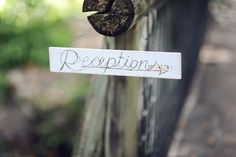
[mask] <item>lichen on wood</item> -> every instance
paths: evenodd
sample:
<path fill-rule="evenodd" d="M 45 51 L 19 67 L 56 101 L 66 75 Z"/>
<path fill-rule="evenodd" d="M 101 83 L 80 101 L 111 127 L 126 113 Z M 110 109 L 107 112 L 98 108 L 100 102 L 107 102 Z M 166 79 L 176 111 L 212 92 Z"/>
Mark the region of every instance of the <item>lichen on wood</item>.
<path fill-rule="evenodd" d="M 113 0 L 85 0 L 83 6 L 83 12 L 96 11 L 100 12 L 101 13 L 108 11 L 110 10 L 108 9 L 110 9 L 113 2 Z"/>
<path fill-rule="evenodd" d="M 83 4 L 83 12 L 97 11 L 98 12 L 90 16 L 88 16 L 88 19 L 90 23 L 97 32 L 103 35 L 108 36 L 118 36 L 124 33 L 129 30 L 136 24 L 138 20 L 146 14 L 153 8 L 162 6 L 164 1 L 158 0 L 85 0 Z M 166 0 L 165 3 L 169 1 L 167 0 Z"/>
<path fill-rule="evenodd" d="M 88 19 L 90 23 L 97 32 L 106 36 L 116 36 L 120 35 L 128 30 L 132 24 L 134 19 L 135 14 L 135 10 L 133 1 L 131 0 L 85 0 L 83 6 L 83 11 L 85 12 L 92 11 L 96 11 L 98 12 L 90 16 L 88 16 Z"/>

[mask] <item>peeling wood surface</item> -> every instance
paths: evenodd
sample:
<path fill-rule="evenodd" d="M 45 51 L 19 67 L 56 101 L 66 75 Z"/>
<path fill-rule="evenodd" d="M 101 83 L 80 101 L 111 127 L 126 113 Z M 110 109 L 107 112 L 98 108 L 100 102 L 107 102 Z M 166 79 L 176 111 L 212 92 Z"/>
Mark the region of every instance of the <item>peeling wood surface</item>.
<path fill-rule="evenodd" d="M 140 90 L 142 83 L 142 78 L 120 77 L 110 77 L 109 84 L 108 96 L 107 105 L 108 110 L 107 111 L 106 125 L 105 136 L 105 157 L 137 157 L 138 139 L 138 132 L 137 132 L 139 124 L 139 120 L 137 118 L 138 112 L 138 108 L 137 104 L 139 103 L 139 99 L 138 99 L 141 94 L 141 90 Z M 138 49 L 139 38 L 136 34 L 136 31 L 140 31 L 141 27 L 135 27 L 133 31 L 127 32 L 127 33 L 112 40 L 110 38 L 106 38 L 107 43 L 107 47 L 114 49 L 128 49 L 133 50 Z"/>

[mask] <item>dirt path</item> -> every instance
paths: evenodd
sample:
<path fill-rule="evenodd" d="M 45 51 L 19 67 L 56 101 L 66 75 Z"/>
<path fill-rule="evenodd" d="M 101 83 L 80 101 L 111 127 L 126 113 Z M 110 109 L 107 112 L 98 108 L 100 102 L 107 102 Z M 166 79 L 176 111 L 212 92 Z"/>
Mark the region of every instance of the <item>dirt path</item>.
<path fill-rule="evenodd" d="M 175 141 L 180 140 L 179 144 L 175 145 L 175 150 L 170 153 L 171 157 L 236 157 L 236 19 L 236 0 L 232 0 L 227 2 L 231 5 L 225 7 L 222 15 L 215 15 L 218 22 L 211 25 L 207 38 L 206 43 L 203 49 L 201 57 L 202 64 L 204 72 L 199 83 L 194 85 L 193 88 L 199 88 L 199 92 L 195 95 L 197 98 L 193 108 L 188 117 L 187 122 L 180 122 L 181 126 Z"/>

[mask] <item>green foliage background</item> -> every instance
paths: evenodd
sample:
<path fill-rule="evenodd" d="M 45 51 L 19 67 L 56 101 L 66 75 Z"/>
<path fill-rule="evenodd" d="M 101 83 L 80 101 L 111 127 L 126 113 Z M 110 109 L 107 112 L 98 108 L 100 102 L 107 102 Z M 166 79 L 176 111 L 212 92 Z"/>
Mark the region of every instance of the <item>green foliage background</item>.
<path fill-rule="evenodd" d="M 42 67 L 48 67 L 48 47 L 53 46 L 69 46 L 73 40 L 73 33 L 70 28 L 70 21 L 74 18 L 79 19 L 81 16 L 81 6 L 82 0 L 0 0 L 0 110 L 1 110 L 7 95 L 8 90 L 11 86 L 6 75 L 10 69 L 21 68 L 25 66 L 32 65 Z M 71 149 L 77 125 L 77 118 L 79 114 L 78 108 L 82 109 L 81 105 L 84 101 L 83 98 L 78 97 L 75 102 L 70 102 L 63 107 L 60 107 L 46 111 L 35 109 L 35 113 L 37 115 L 37 126 L 35 131 L 39 137 L 38 145 L 32 146 L 37 148 L 42 153 L 47 151 L 47 149 L 55 149 L 61 145 L 70 146 L 69 151 Z M 53 118 L 57 116 L 62 114 L 65 120 L 65 124 L 56 127 L 57 118 Z M 4 148 L 11 145 L 4 143 L 0 138 L 0 156 Z"/>
<path fill-rule="evenodd" d="M 13 68 L 18 68 L 29 65 L 34 65 L 44 67 L 48 67 L 48 46 L 70 46 L 73 36 L 72 32 L 69 27 L 68 22 L 73 16 L 77 18 L 81 16 L 81 0 L 0 0 L 0 103 L 3 101 L 5 92 L 9 85 L 5 75 L 7 71 Z"/>
<path fill-rule="evenodd" d="M 80 0 L 69 0 L 65 1 L 47 0 L 5 0 L 4 7 L 1 8 L 0 13 L 0 69 L 5 71 L 11 68 L 22 66 L 28 64 L 32 64 L 44 66 L 48 65 L 48 46 L 69 46 L 71 42 L 73 37 L 71 32 L 67 23 L 68 19 L 80 11 Z"/>

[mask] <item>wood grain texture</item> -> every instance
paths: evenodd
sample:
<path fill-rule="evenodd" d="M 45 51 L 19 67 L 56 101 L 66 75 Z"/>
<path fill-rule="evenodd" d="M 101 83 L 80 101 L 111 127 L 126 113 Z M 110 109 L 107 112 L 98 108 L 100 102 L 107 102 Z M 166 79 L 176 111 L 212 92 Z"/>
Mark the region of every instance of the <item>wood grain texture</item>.
<path fill-rule="evenodd" d="M 72 156 L 81 157 L 100 157 L 103 147 L 103 140 L 104 142 L 103 136 L 105 120 L 106 112 L 106 102 L 107 94 L 109 79 L 108 77 L 98 76 L 99 77 L 94 77 L 92 83 L 88 99 L 87 98 L 86 104 L 85 115 L 83 120 L 82 125 L 83 126 L 79 134 L 79 136 L 76 142 L 75 146 L 79 146 L 79 148 L 75 148 L 74 155 Z"/>

